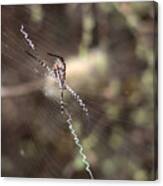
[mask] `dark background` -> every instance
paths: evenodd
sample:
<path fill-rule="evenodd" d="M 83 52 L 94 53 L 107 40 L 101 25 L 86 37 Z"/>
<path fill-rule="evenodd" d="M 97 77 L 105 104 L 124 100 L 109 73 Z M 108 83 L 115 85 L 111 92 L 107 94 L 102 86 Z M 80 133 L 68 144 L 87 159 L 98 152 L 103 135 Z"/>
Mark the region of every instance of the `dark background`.
<path fill-rule="evenodd" d="M 58 54 L 65 58 L 67 66 L 67 83 L 79 93 L 89 108 L 90 117 L 87 121 L 81 109 L 66 91 L 65 96 L 65 101 L 73 117 L 73 125 L 77 132 L 88 158 L 94 175 L 96 179 L 120 179 L 153 180 L 157 177 L 157 118 L 156 97 L 157 89 L 156 85 L 157 53 L 157 5 L 153 2 L 137 2 L 133 3 L 111 3 L 46 5 L 2 6 L 2 86 L 1 90 L 2 96 L 2 176 L 27 177 L 79 178 L 89 178 L 86 172 L 65 120 L 60 114 L 59 97 L 59 90 L 41 66 L 24 52 L 29 49 L 20 31 L 21 24 L 23 24 L 30 37 L 36 46 L 41 57 L 48 60 L 50 67 L 54 61 L 46 55 L 47 51 Z"/>

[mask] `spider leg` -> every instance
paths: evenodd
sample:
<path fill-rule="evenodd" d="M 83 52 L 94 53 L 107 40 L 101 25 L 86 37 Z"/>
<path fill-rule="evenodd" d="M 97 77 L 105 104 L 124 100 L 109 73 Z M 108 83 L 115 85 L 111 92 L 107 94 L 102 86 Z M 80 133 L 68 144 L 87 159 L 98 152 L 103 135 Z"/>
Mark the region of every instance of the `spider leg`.
<path fill-rule="evenodd" d="M 65 103 L 64 105 L 63 93 L 64 89 L 64 83 L 63 85 L 64 80 L 62 78 L 61 74 L 60 69 L 56 69 L 55 71 L 58 79 L 59 85 L 60 91 L 61 89 L 60 100 L 60 106 L 61 114 L 64 114 L 65 110 L 65 105 L 64 107 Z"/>
<path fill-rule="evenodd" d="M 74 99 L 75 101 L 76 99 L 76 101 L 82 109 L 86 116 L 89 116 L 88 108 L 87 107 L 83 100 L 80 98 L 79 94 L 77 94 L 68 84 L 64 85 L 66 86 L 66 90 L 71 94 Z"/>
<path fill-rule="evenodd" d="M 25 51 L 28 55 L 34 59 L 44 68 L 46 68 L 50 73 L 50 69 L 45 60 L 43 60 L 37 55 L 35 55 L 29 52 L 30 51 Z"/>
<path fill-rule="evenodd" d="M 58 58 L 63 62 L 64 60 L 65 59 L 61 56 L 47 52 L 48 55 L 51 56 Z"/>
<path fill-rule="evenodd" d="M 63 89 L 61 89 L 60 102 L 60 106 L 61 114 L 64 114 L 65 108 L 63 98 Z"/>
<path fill-rule="evenodd" d="M 26 50 L 25 52 L 31 57 L 36 60 L 38 60 L 38 58 L 34 55 L 28 51 Z"/>

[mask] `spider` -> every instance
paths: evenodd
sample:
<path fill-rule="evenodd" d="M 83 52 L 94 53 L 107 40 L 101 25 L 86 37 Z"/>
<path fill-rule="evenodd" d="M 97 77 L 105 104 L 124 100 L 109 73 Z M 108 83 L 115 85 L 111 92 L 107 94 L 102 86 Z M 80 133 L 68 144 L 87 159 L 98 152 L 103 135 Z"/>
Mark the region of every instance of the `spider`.
<path fill-rule="evenodd" d="M 65 89 L 66 72 L 66 64 L 63 57 L 60 56 L 55 54 L 49 53 L 47 53 L 49 56 L 56 57 L 56 61 L 55 59 L 53 66 L 52 67 L 52 71 L 54 72 L 55 76 L 58 80 L 59 83 L 59 87 L 61 91 L 60 100 L 60 104 L 61 114 L 63 114 L 65 109 L 64 110 L 64 105 L 63 96 L 64 98 L 63 92 Z M 45 60 L 43 60 L 38 56 L 40 55 L 35 55 L 31 53 L 28 51 L 25 52 L 29 55 L 29 56 L 33 58 L 39 62 L 41 66 L 45 68 L 49 71 L 49 68 Z"/>
<path fill-rule="evenodd" d="M 54 63 L 52 69 L 53 70 L 56 77 L 57 79 L 58 77 L 59 84 L 61 91 L 60 102 L 61 114 L 63 114 L 65 109 L 64 108 L 63 94 L 63 90 L 65 89 L 66 71 L 66 64 L 63 57 L 60 56 L 55 54 L 50 53 L 46 53 L 50 56 L 56 57 L 57 59 Z"/>
<path fill-rule="evenodd" d="M 50 56 L 52 56 L 57 58 L 57 59 L 54 63 L 52 69 L 53 70 L 56 77 L 57 78 L 61 79 L 60 80 L 60 84 L 61 82 L 60 87 L 61 89 L 65 89 L 66 72 L 66 64 L 63 57 L 60 56 L 55 54 L 50 53 L 46 53 Z"/>
<path fill-rule="evenodd" d="M 52 68 L 51 68 L 48 66 L 46 61 L 40 58 L 40 56 L 38 55 L 37 49 L 30 38 L 29 38 L 28 34 L 24 29 L 24 25 L 21 25 L 20 31 L 23 35 L 25 40 L 30 48 L 37 53 L 37 55 L 34 55 L 27 51 L 26 51 L 29 56 L 30 56 L 39 62 L 39 64 L 47 70 L 52 76 L 54 75 L 57 80 L 58 78 L 59 87 L 61 90 L 60 102 L 61 108 L 61 113 L 63 114 L 65 110 L 64 109 L 63 95 L 63 91 L 66 90 L 70 93 L 77 102 L 82 109 L 84 113 L 85 111 L 86 116 L 88 116 L 88 110 L 85 104 L 78 94 L 66 83 L 65 84 L 66 76 L 66 64 L 64 61 L 63 57 L 60 56 L 55 54 L 49 53 L 47 53 L 49 56 L 56 57 L 56 60 L 55 60 Z"/>

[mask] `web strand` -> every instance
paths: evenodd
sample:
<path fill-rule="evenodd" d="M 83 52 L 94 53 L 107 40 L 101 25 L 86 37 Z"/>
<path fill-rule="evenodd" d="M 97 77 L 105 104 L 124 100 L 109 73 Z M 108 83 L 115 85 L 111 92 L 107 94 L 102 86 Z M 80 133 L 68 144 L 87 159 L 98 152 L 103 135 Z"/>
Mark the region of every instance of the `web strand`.
<path fill-rule="evenodd" d="M 82 162 L 84 163 L 85 167 L 85 169 L 88 173 L 90 178 L 93 179 L 94 179 L 93 173 L 92 172 L 90 168 L 90 164 L 87 159 L 87 157 L 84 152 L 83 146 L 81 144 L 78 136 L 72 124 L 72 117 L 68 110 L 65 107 L 64 101 L 63 98 L 63 92 L 65 88 L 72 96 L 77 102 L 84 112 L 85 112 L 86 116 L 88 116 L 88 110 L 82 99 L 80 97 L 69 85 L 65 84 L 66 65 L 62 59 L 64 58 L 60 58 L 63 66 L 63 68 L 59 68 L 58 65 L 53 67 L 55 68 L 53 69 L 52 69 L 48 66 L 46 61 L 41 59 L 38 54 L 37 56 L 36 56 L 27 51 L 27 54 L 33 58 L 44 68 L 48 71 L 49 75 L 53 77 L 53 79 L 57 81 L 61 90 L 60 98 L 60 102 L 61 114 L 65 114 L 67 118 L 66 122 L 68 123 L 69 127 L 69 129 L 73 137 L 73 139 L 76 145 L 79 149 L 79 154 L 80 154 L 82 158 Z M 31 39 L 30 40 L 28 34 L 24 29 L 24 25 L 21 25 L 20 32 L 23 34 L 24 38 L 28 45 L 32 50 L 36 51 L 35 45 L 33 43 Z M 56 55 L 55 55 L 56 57 L 58 56 Z"/>
<path fill-rule="evenodd" d="M 84 152 L 84 149 L 80 142 L 80 139 L 79 139 L 77 134 L 74 128 L 73 129 L 72 121 L 72 117 L 70 113 L 69 113 L 67 109 L 65 110 L 64 111 L 65 115 L 68 117 L 67 120 L 66 120 L 69 126 L 69 129 L 73 137 L 75 143 L 79 149 L 79 154 L 80 154 L 82 158 L 82 162 L 84 163 L 85 167 L 85 169 L 88 173 L 91 179 L 95 179 L 94 178 L 93 174 L 90 168 L 90 164 L 87 159 L 87 157 Z"/>
<path fill-rule="evenodd" d="M 24 25 L 21 25 L 20 31 L 24 36 L 25 39 L 29 46 L 32 50 L 35 50 L 35 46 L 32 41 L 31 38 L 30 40 L 27 32 L 25 32 L 24 27 Z"/>

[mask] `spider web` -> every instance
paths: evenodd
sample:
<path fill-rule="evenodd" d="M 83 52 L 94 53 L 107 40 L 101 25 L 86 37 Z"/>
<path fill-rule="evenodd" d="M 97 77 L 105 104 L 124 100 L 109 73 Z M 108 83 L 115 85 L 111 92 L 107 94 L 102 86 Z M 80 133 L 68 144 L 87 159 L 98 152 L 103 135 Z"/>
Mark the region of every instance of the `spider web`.
<path fill-rule="evenodd" d="M 104 83 L 102 80 L 97 83 L 100 76 L 96 72 L 91 66 L 94 62 L 95 58 L 87 58 L 87 67 L 90 71 L 83 76 L 77 76 L 79 69 L 84 66 L 79 66 L 77 70 L 71 63 L 75 57 L 74 64 L 85 64 L 81 60 L 78 54 L 78 49 L 82 39 L 79 22 L 82 18 L 82 10 L 81 5 L 63 5 L 45 6 L 36 5 L 35 10 L 30 6 L 3 6 L 2 9 L 2 176 L 39 177 L 68 178 L 89 178 L 85 171 L 72 137 L 68 129 L 68 125 L 60 112 L 60 106 L 59 101 L 60 91 L 57 84 L 50 78 L 45 70 L 34 60 L 29 57 L 24 51 L 30 49 L 25 42 L 19 30 L 22 22 L 29 33 L 31 39 L 35 43 L 41 57 L 46 60 L 51 68 L 53 64 L 53 59 L 47 56 L 47 52 L 56 53 L 66 58 L 67 68 L 72 70 L 68 71 L 67 82 L 77 91 L 88 107 L 89 113 L 89 119 L 87 119 L 79 106 L 67 91 L 64 96 L 67 107 L 72 115 L 74 128 L 75 128 L 83 146 L 95 178 L 100 179 L 134 179 L 135 172 L 141 170 L 146 170 L 148 178 L 154 177 L 155 162 L 154 157 L 154 134 L 153 117 L 152 113 L 144 122 L 148 124 L 146 126 L 139 124 L 139 120 L 134 120 L 130 116 L 141 107 L 141 105 L 131 106 L 124 93 L 127 88 L 119 93 L 116 98 L 108 98 L 111 94 L 112 88 L 105 97 L 108 84 L 108 79 L 114 80 L 116 75 L 121 82 L 125 82 L 125 75 L 130 77 L 133 72 L 133 65 L 127 63 L 126 68 L 120 63 L 118 69 L 116 61 L 113 60 L 112 64 L 115 68 L 112 73 L 107 72 Z M 150 96 L 150 100 L 144 99 L 146 95 L 135 82 L 133 86 L 133 93 L 140 92 L 140 97 L 147 106 L 147 114 L 153 112 L 153 95 Z M 136 73 L 140 74 L 145 71 L 142 67 L 138 67 Z M 94 55 L 99 52 L 91 49 L 88 51 Z M 41 20 L 37 17 L 36 10 L 38 14 L 42 16 Z M 110 108 L 115 108 L 115 112 L 110 112 Z M 86 83 L 84 76 L 86 76 L 89 84 Z M 64 17 L 68 15 L 68 22 Z M 76 11 L 80 12 L 74 17 Z M 128 168 L 124 170 L 126 163 Z M 10 11 L 12 14 L 5 14 Z M 89 86 L 96 88 L 89 89 Z M 63 10 L 63 15 L 59 12 Z M 152 68 L 149 65 L 147 69 Z M 118 72 L 122 69 L 121 73 Z"/>

